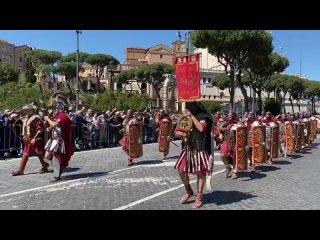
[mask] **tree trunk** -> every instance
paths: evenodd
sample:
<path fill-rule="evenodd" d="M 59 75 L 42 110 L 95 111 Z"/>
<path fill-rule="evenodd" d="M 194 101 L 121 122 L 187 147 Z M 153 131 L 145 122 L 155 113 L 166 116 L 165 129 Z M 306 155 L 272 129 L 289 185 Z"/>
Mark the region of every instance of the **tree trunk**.
<path fill-rule="evenodd" d="M 234 97 L 235 89 L 236 88 L 232 87 L 230 93 L 230 112 L 233 112 L 234 106 Z"/>
<path fill-rule="evenodd" d="M 230 112 L 233 112 L 234 108 L 234 102 L 235 88 L 234 75 L 230 75 L 229 79 L 230 77 Z"/>
<path fill-rule="evenodd" d="M 291 97 L 290 95 L 289 100 L 291 104 L 292 109 L 292 113 L 294 113 L 294 109 L 293 102 Z"/>
<path fill-rule="evenodd" d="M 311 113 L 315 112 L 314 111 L 314 101 L 312 97 L 311 99 Z"/>
<path fill-rule="evenodd" d="M 244 86 L 241 81 L 239 81 L 240 89 L 243 95 L 245 103 L 245 112 L 249 112 L 249 98 L 247 94 L 247 92 Z"/>
<path fill-rule="evenodd" d="M 299 113 L 301 111 L 300 108 L 300 101 L 296 101 L 298 102 L 296 103 L 298 107 Z"/>
<path fill-rule="evenodd" d="M 285 98 L 286 94 L 285 92 L 284 96 L 281 96 L 281 93 L 278 89 L 276 95 L 277 93 L 277 99 L 279 100 L 283 107 L 283 111 L 286 115 L 286 113 Z"/>
<path fill-rule="evenodd" d="M 262 91 L 257 91 L 258 99 L 257 98 L 258 102 L 257 100 L 258 104 L 258 112 L 261 113 L 262 111 Z"/>
<path fill-rule="evenodd" d="M 156 102 L 156 106 L 157 108 L 161 108 L 162 106 L 162 100 L 160 95 L 160 91 L 158 89 L 155 85 L 152 85 L 156 93 L 157 98 Z"/>
<path fill-rule="evenodd" d="M 96 91 L 99 92 L 100 92 L 100 78 L 96 77 L 97 81 L 96 86 Z"/>
<path fill-rule="evenodd" d="M 39 87 L 42 99 L 44 99 L 44 97 L 42 85 L 43 84 L 39 83 Z"/>
<path fill-rule="evenodd" d="M 69 92 L 72 96 L 72 90 L 70 82 L 72 80 L 70 79 L 67 80 L 66 78 L 67 88 L 68 86 Z"/>

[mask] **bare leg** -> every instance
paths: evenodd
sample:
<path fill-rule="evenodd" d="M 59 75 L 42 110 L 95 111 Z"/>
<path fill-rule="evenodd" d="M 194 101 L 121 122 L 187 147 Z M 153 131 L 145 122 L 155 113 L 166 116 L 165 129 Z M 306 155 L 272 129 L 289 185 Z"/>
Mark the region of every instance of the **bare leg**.
<path fill-rule="evenodd" d="M 39 173 L 41 174 L 46 173 L 48 172 L 48 168 L 49 164 L 44 161 L 44 154 L 45 153 L 41 152 L 37 154 L 38 157 L 42 166 L 42 168 Z"/>
<path fill-rule="evenodd" d="M 59 159 L 55 156 L 53 156 L 53 161 L 52 159 L 54 174 L 54 179 L 49 182 L 53 183 L 51 182 L 56 182 L 60 180 L 61 180 L 62 169 L 61 166 Z"/>
<path fill-rule="evenodd" d="M 133 159 L 129 157 L 129 151 L 126 147 L 122 147 L 122 149 L 128 156 L 128 164 L 126 165 L 131 166 L 135 163 L 133 163 Z"/>
<path fill-rule="evenodd" d="M 225 169 L 225 174 L 226 178 L 231 177 L 229 176 L 232 170 L 232 166 L 231 168 L 228 157 L 224 156 L 221 156 L 221 159 L 225 166 L 226 170 Z"/>
<path fill-rule="evenodd" d="M 182 204 L 187 202 L 190 197 L 194 194 L 192 189 L 190 185 L 190 181 L 189 176 L 184 172 L 180 172 L 179 170 L 179 175 L 184 185 L 186 190 L 186 194 L 184 194 L 180 201 L 181 204 L 182 202 Z"/>
<path fill-rule="evenodd" d="M 161 159 L 162 161 L 166 160 L 166 156 L 168 155 L 168 152 L 161 152 Z"/>
<path fill-rule="evenodd" d="M 28 157 L 27 155 L 23 155 L 21 159 L 20 166 L 19 165 L 19 170 L 17 171 L 12 172 L 12 176 L 16 176 L 23 175 L 24 173 L 25 168 L 28 161 Z"/>
<path fill-rule="evenodd" d="M 194 204 L 193 205 L 194 210 L 195 208 L 199 208 L 203 205 L 202 198 L 203 191 L 206 178 L 207 177 L 203 174 L 197 174 L 197 183 L 198 191 L 196 200 Z"/>

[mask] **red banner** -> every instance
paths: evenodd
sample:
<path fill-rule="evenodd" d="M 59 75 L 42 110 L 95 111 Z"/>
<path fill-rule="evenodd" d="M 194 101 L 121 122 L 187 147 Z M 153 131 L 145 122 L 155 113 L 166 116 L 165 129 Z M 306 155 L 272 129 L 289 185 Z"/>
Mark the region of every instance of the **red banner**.
<path fill-rule="evenodd" d="M 199 60 L 199 54 L 194 55 L 196 56 L 191 55 L 185 56 L 174 57 L 174 62 L 176 66 L 176 80 L 178 95 L 178 101 L 193 101 L 201 99 L 200 87 L 200 83 Z"/>

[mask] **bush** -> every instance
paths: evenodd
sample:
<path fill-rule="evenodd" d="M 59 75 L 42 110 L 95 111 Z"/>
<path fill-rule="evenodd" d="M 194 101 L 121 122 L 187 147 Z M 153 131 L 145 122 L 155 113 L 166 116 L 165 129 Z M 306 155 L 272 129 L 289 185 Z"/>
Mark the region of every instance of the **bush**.
<path fill-rule="evenodd" d="M 104 92 L 94 97 L 92 96 L 87 96 L 85 101 L 85 105 L 93 108 L 97 110 L 109 109 L 110 110 L 116 107 L 117 109 L 122 110 L 126 110 L 131 109 L 135 111 L 141 111 L 145 110 L 150 103 L 151 99 L 147 96 L 134 93 L 135 94 L 130 94 L 122 92 Z"/>
<path fill-rule="evenodd" d="M 276 115 L 280 114 L 281 110 L 281 104 L 280 102 L 275 100 L 276 99 L 266 99 L 264 102 L 264 111 L 267 112 L 268 112 L 268 111 L 272 113 L 272 115 L 276 116 Z"/>
<path fill-rule="evenodd" d="M 19 109 L 27 104 L 32 103 L 32 101 L 35 105 L 40 106 L 40 99 L 42 99 L 42 97 L 39 89 L 37 86 L 33 86 L 28 83 L 9 83 L 2 85 L 0 88 L 0 108 L 1 110 L 8 109 L 12 109 L 14 108 Z"/>
<path fill-rule="evenodd" d="M 9 64 L 5 63 L 0 63 L 0 83 L 1 85 L 9 82 L 18 82 L 19 78 L 19 73 L 12 67 Z"/>
<path fill-rule="evenodd" d="M 218 112 L 222 110 L 222 104 L 220 102 L 214 101 L 202 101 L 202 102 L 207 108 L 211 114 L 216 114 L 214 113 Z"/>

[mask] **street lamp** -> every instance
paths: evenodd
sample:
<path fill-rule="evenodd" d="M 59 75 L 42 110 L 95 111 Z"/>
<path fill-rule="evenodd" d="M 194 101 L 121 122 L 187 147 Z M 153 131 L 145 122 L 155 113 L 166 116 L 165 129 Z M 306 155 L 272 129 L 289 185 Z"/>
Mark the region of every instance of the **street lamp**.
<path fill-rule="evenodd" d="M 82 31 L 80 30 L 76 30 L 77 39 L 77 43 L 76 60 L 76 111 L 78 111 L 79 107 L 79 90 L 80 92 L 79 87 L 79 34 L 82 34 Z"/>

